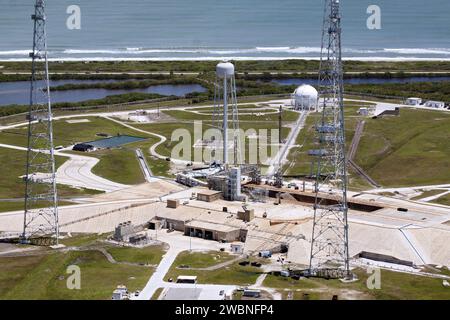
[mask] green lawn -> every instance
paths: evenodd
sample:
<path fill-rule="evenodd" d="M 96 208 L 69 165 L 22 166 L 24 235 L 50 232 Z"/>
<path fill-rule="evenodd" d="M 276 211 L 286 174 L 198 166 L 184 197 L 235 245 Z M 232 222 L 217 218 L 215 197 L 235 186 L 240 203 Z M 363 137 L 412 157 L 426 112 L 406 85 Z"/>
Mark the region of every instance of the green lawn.
<path fill-rule="evenodd" d="M 160 144 L 155 150 L 159 153 L 170 158 L 173 148 L 183 141 L 171 140 L 172 134 L 175 130 L 187 130 L 190 134 L 190 141 L 187 142 L 191 147 L 191 160 L 194 156 L 194 150 L 193 146 L 194 142 L 202 138 L 201 136 L 194 136 L 194 126 L 193 122 L 185 122 L 181 123 L 169 123 L 147 124 L 136 124 L 135 127 L 152 132 L 158 133 L 166 137 L 167 139 L 164 143 Z M 255 129 L 257 134 L 263 134 L 265 129 L 267 131 L 267 137 L 269 144 L 271 141 L 271 129 L 278 129 L 278 123 L 273 121 L 271 122 L 263 122 L 249 121 L 240 123 L 240 129 L 244 130 L 244 132 L 249 132 L 246 130 Z M 211 128 L 212 123 L 204 120 L 201 124 L 202 135 L 207 130 Z M 246 151 L 246 159 L 249 159 L 250 144 L 248 138 L 245 143 Z M 282 138 L 286 138 L 290 130 L 289 128 L 283 127 L 281 132 Z M 183 157 L 183 154 L 176 156 L 176 158 Z M 210 161 L 206 154 L 205 161 Z M 269 155 L 272 149 L 268 149 Z M 149 165 L 151 166 L 151 161 L 149 161 Z"/>
<path fill-rule="evenodd" d="M 445 194 L 447 195 L 442 196 L 437 199 L 432 201 L 432 202 L 444 205 L 450 206 L 450 194 Z"/>
<path fill-rule="evenodd" d="M 3 165 L 5 170 L 2 171 L 2 175 L 0 177 L 0 198 L 4 199 L 23 198 L 25 187 L 23 180 L 19 178 L 21 176 L 25 174 L 26 152 L 24 151 L 5 148 L 0 148 L 0 161 Z M 94 190 L 72 188 L 62 185 L 58 185 L 58 193 L 59 197 L 78 196 L 84 196 L 99 193 Z M 0 206 L 0 210 L 7 211 L 10 209 L 14 210 L 18 208 L 21 209 L 21 205 L 17 203 L 6 202 L 2 202 Z M 57 167 L 63 164 L 66 158 L 62 157 L 55 157 Z"/>
<path fill-rule="evenodd" d="M 107 250 L 114 258 L 117 262 L 128 262 L 142 264 L 154 265 L 158 265 L 163 255 L 166 251 L 164 245 L 158 245 L 156 246 L 150 246 L 142 248 L 122 247 L 108 247 Z"/>
<path fill-rule="evenodd" d="M 158 300 L 159 297 L 164 289 L 165 288 L 158 288 L 154 293 L 152 297 L 151 296 L 151 300 Z"/>
<path fill-rule="evenodd" d="M 450 179 L 450 171 L 445 168 L 450 167 L 450 114 L 440 112 L 405 109 L 401 109 L 400 116 L 375 119 L 367 118 L 362 137 L 354 161 L 359 165 L 377 182 L 385 187 L 395 187 L 447 183 Z M 298 148 L 293 148 L 288 157 L 289 163 L 285 166 L 286 174 L 310 174 L 312 157 L 308 156 L 308 150 L 317 148 L 314 138 L 316 133 L 314 127 L 320 116 L 319 114 L 310 114 L 307 119 L 305 127 L 298 136 L 297 143 L 304 147 Z M 346 143 L 347 149 L 353 138 L 355 128 L 358 120 L 363 119 L 356 114 L 357 106 L 347 106 L 345 113 L 346 135 Z M 350 179 L 350 187 L 354 189 L 364 189 L 369 187 L 366 182 L 357 176 L 353 170 L 349 169 Z"/>
<path fill-rule="evenodd" d="M 144 183 L 145 181 L 144 177 L 134 150 L 128 147 L 126 148 L 119 148 L 108 150 L 100 150 L 95 152 L 95 154 L 90 154 L 100 159 L 100 162 L 93 168 L 92 172 L 97 175 L 112 181 L 119 183 L 132 185 L 135 184 Z"/>
<path fill-rule="evenodd" d="M 72 236 L 60 240 L 60 243 L 68 247 L 73 247 L 88 246 L 96 244 L 100 243 L 99 242 L 99 240 L 105 240 L 110 234 L 106 233 L 101 235 L 88 233 L 86 234 L 72 234 Z"/>
<path fill-rule="evenodd" d="M 97 140 L 103 138 L 96 135 L 99 133 L 104 133 L 110 135 L 124 134 L 136 136 L 141 136 L 148 139 L 121 146 L 123 147 L 107 150 L 101 150 L 89 153 L 73 152 L 77 154 L 90 156 L 99 158 L 100 162 L 94 167 L 93 172 L 100 176 L 118 183 L 129 184 L 136 184 L 145 182 L 144 178 L 134 151 L 137 148 L 141 148 L 146 156 L 150 166 L 156 175 L 165 175 L 168 170 L 168 166 L 164 161 L 151 159 L 148 151 L 149 147 L 159 140 L 157 137 L 138 132 L 106 119 L 99 117 L 86 117 L 90 122 L 76 123 L 67 123 L 66 120 L 59 120 L 54 122 L 54 129 L 55 145 L 61 145 L 66 146 L 79 142 Z M 26 127 L 0 132 L 0 143 L 11 144 L 21 146 L 26 146 Z M 4 154 L 6 149 L 0 149 L 0 157 L 8 156 Z M 62 164 L 64 158 L 57 158 L 58 165 Z M 4 163 L 11 162 L 7 157 Z M 18 150 L 16 154 L 22 153 L 26 153 Z M 25 164 L 25 160 L 19 163 Z"/>
<path fill-rule="evenodd" d="M 450 168 L 450 114 L 440 112 L 402 109 L 399 117 L 388 117 L 380 119 L 371 119 L 367 121 L 358 151 L 355 160 L 372 178 L 383 186 L 395 187 L 447 183 L 450 179 L 450 171 L 446 168 Z"/>
<path fill-rule="evenodd" d="M 188 267 L 193 268 L 204 268 L 212 266 L 234 259 L 237 256 L 230 255 L 229 253 L 217 251 L 199 252 L 191 251 L 193 252 L 187 251 L 182 251 L 177 257 L 173 265 L 173 266 L 178 267 L 182 265 L 190 266 Z"/>
<path fill-rule="evenodd" d="M 333 295 L 337 295 L 339 299 L 346 299 L 350 296 L 355 299 L 400 300 L 446 300 L 450 299 L 450 290 L 442 285 L 442 279 L 433 278 L 402 273 L 385 270 L 381 270 L 381 289 L 368 290 L 366 282 L 369 275 L 362 269 L 353 270 L 359 279 L 356 282 L 344 283 L 339 280 L 330 280 L 314 278 L 295 280 L 279 276 L 268 275 L 263 284 L 264 286 L 277 289 L 282 294 L 283 299 L 287 299 L 288 292 L 293 292 L 293 300 L 303 300 L 307 299 L 312 300 L 328 300 L 332 299 Z"/>
<path fill-rule="evenodd" d="M 359 281 L 351 283 L 343 283 L 338 280 L 312 279 L 315 281 L 332 289 L 352 289 L 369 295 L 378 300 L 404 300 L 408 299 L 415 300 L 431 300 L 442 299 L 446 300 L 450 299 L 450 290 L 442 285 L 442 279 L 432 278 L 385 270 L 381 270 L 381 290 L 371 290 L 367 288 L 366 282 L 369 275 L 363 269 L 355 269 Z"/>
<path fill-rule="evenodd" d="M 24 209 L 24 202 L 23 200 L 21 201 L 1 201 L 0 204 L 0 212 L 18 211 Z M 59 199 L 58 204 L 59 207 L 69 205 L 73 205 L 74 203 L 66 201 L 62 201 L 60 200 Z M 35 208 L 41 207 L 45 207 L 45 205 L 43 204 L 36 207 Z"/>
<path fill-rule="evenodd" d="M 422 192 L 421 194 L 410 199 L 413 200 L 418 200 L 432 196 L 446 192 L 443 190 L 429 190 L 425 191 L 421 190 Z"/>
<path fill-rule="evenodd" d="M 57 146 L 59 145 L 66 146 L 82 142 L 97 140 L 103 138 L 103 137 L 96 135 L 100 133 L 114 136 L 119 134 L 123 135 L 127 134 L 128 135 L 140 136 L 140 134 L 109 120 L 99 117 L 94 117 L 86 115 L 86 117 L 75 118 L 70 120 L 81 119 L 86 119 L 90 122 L 70 123 L 65 120 L 57 120 L 53 122 L 54 145 Z M 0 132 L 0 143 L 16 145 L 25 147 L 27 144 L 27 126 L 23 126 L 19 128 L 10 129 Z"/>
<path fill-rule="evenodd" d="M 130 291 L 142 289 L 153 272 L 153 268 L 142 266 L 134 266 L 122 264 L 110 264 L 99 251 L 72 251 L 68 252 L 55 252 L 47 255 L 34 257 L 0 258 L 0 264 L 2 268 L 0 275 L 0 299 L 88 299 L 110 299 L 113 291 L 117 285 L 122 284 L 126 285 Z M 69 290 L 66 285 L 68 275 L 66 271 L 67 267 L 74 264 L 79 266 L 81 271 L 81 290 Z"/>
<path fill-rule="evenodd" d="M 319 286 L 314 280 L 310 279 L 306 279 L 302 278 L 301 280 L 296 280 L 289 277 L 277 276 L 268 274 L 264 280 L 263 285 L 270 288 L 285 289 L 305 289 L 316 288 Z"/>
<path fill-rule="evenodd" d="M 249 266 L 241 266 L 236 262 L 228 266 L 212 271 L 205 271 L 178 269 L 177 267 L 182 260 L 176 260 L 165 277 L 166 282 L 170 277 L 175 281 L 178 276 L 183 275 L 193 275 L 198 277 L 197 279 L 198 283 L 207 284 L 232 284 L 246 286 L 254 284 L 258 276 L 263 273 L 262 269 L 260 268 Z M 211 253 L 206 253 L 206 257 L 198 258 L 206 260 L 206 264 L 211 263 Z M 193 258 L 188 258 L 185 262 L 194 262 Z M 198 264 L 193 264 L 199 267 L 204 265 Z"/>
<path fill-rule="evenodd" d="M 243 114 L 238 114 L 239 121 L 278 121 L 279 115 L 271 110 L 265 109 L 261 106 L 261 111 L 255 111 L 250 115 L 248 111 Z M 199 114 L 194 112 L 178 110 L 163 111 L 166 114 L 177 119 L 184 120 L 212 120 L 212 114 Z M 295 112 L 288 110 L 283 110 L 282 117 L 284 121 L 294 121 L 298 118 L 299 114 Z M 258 114 L 265 111 L 269 111 L 269 114 Z M 232 118 L 231 113 L 229 116 L 229 120 L 233 119 Z"/>

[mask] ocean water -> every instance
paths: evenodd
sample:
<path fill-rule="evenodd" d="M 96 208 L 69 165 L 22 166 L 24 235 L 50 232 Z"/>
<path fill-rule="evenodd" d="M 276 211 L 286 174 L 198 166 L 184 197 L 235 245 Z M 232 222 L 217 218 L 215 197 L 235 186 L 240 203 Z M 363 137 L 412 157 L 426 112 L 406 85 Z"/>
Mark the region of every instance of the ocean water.
<path fill-rule="evenodd" d="M 128 59 L 132 60 L 149 59 L 161 60 L 180 59 L 219 59 L 223 58 L 250 59 L 318 58 L 320 51 L 321 28 L 323 15 L 323 0 L 105 0 L 46 0 L 48 23 L 48 45 L 50 58 L 75 60 L 92 59 Z M 399 60 L 438 59 L 450 60 L 450 0 L 341 0 L 343 31 L 343 53 L 345 59 L 395 59 Z M 0 0 L 0 60 L 26 60 L 32 43 L 32 22 L 30 18 L 35 0 Z M 81 30 L 69 30 L 66 26 L 67 6 L 77 4 L 81 10 Z M 368 6 L 374 4 L 381 7 L 381 30 L 369 30 L 366 25 Z"/>

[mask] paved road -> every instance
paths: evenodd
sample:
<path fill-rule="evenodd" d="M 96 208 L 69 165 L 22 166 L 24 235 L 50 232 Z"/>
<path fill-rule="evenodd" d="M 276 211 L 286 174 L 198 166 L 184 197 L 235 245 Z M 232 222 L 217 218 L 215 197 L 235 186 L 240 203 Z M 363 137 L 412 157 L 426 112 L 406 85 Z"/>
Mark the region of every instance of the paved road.
<path fill-rule="evenodd" d="M 219 295 L 220 291 L 230 292 L 237 288 L 237 286 L 231 285 L 197 284 L 179 284 L 172 282 L 166 282 L 163 280 L 179 253 L 190 249 L 195 250 L 207 251 L 208 250 L 218 250 L 223 244 L 217 242 L 207 241 L 203 239 L 193 238 L 189 238 L 185 236 L 180 232 L 175 231 L 171 233 L 167 233 L 161 230 L 158 234 L 158 240 L 168 243 L 170 247 L 158 266 L 156 270 L 150 278 L 147 284 L 137 297 L 132 298 L 138 300 L 150 300 L 153 295 L 158 288 L 195 288 L 202 289 L 199 299 L 222 299 L 223 297 Z"/>
<path fill-rule="evenodd" d="M 287 138 L 286 143 L 282 144 L 281 148 L 278 151 L 277 155 L 270 160 L 269 165 L 270 165 L 267 171 L 267 175 L 269 176 L 273 175 L 279 163 L 283 164 L 287 159 L 288 154 L 289 156 L 289 151 L 295 144 L 298 135 L 303 128 L 305 124 L 306 119 L 309 112 L 307 111 L 301 111 L 299 116 L 294 126 L 291 130 Z"/>

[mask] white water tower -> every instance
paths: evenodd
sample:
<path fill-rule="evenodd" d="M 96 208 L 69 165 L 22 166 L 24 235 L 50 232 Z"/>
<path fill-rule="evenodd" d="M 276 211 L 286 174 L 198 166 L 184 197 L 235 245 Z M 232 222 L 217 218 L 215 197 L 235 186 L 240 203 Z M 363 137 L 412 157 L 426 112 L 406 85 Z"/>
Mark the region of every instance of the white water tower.
<path fill-rule="evenodd" d="M 223 165 L 229 164 L 229 150 L 232 149 L 234 157 L 233 161 L 234 165 L 240 162 L 240 150 L 238 111 L 236 94 L 235 73 L 235 68 L 233 64 L 227 61 L 223 61 L 216 65 L 216 72 L 215 91 L 213 120 L 221 130 L 223 143 L 222 146 L 223 160 Z M 232 131 L 230 135 L 229 128 L 229 116 L 230 112 L 232 116 L 231 119 L 232 123 L 231 127 Z M 229 143 L 230 139 L 232 143 Z"/>

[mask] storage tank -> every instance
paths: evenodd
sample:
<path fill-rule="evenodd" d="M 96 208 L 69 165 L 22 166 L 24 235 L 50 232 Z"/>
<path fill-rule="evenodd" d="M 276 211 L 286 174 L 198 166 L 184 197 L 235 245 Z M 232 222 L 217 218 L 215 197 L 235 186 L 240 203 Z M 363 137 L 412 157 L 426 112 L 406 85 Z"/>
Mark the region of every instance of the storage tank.
<path fill-rule="evenodd" d="M 296 89 L 292 95 L 292 104 L 296 110 L 312 110 L 316 108 L 318 100 L 318 92 L 315 88 L 310 85 L 301 85 Z"/>
<path fill-rule="evenodd" d="M 220 62 L 216 67 L 216 73 L 219 78 L 229 78 L 233 76 L 235 72 L 235 69 L 233 64 L 229 62 L 225 61 L 224 62 Z"/>

